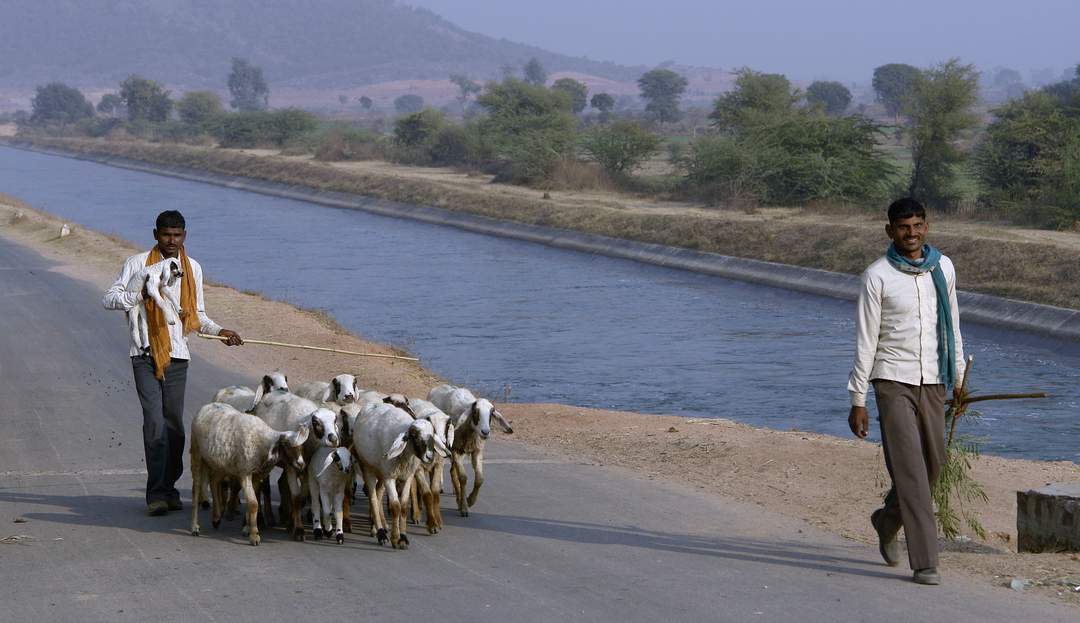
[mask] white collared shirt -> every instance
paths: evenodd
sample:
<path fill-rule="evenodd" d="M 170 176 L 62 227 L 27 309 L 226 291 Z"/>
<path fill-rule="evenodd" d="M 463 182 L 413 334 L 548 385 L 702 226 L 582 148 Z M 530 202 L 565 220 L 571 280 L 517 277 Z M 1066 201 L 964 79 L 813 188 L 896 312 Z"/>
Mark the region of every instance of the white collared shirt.
<path fill-rule="evenodd" d="M 136 274 L 146 269 L 146 262 L 150 252 L 146 251 L 127 258 L 115 282 L 106 292 L 102 301 L 105 308 L 127 312 L 137 305 L 143 305 L 142 287 L 133 291 L 127 289 L 127 285 Z M 206 315 L 204 298 L 201 266 L 193 259 L 189 258 L 195 286 L 196 311 L 200 324 L 200 332 L 217 335 L 221 328 Z M 171 358 L 189 360 L 190 354 L 181 323 L 168 326 L 171 344 Z M 139 344 L 133 338 L 130 342 L 129 354 L 134 357 L 148 352 L 149 344 Z M 135 333 L 141 336 L 148 336 L 149 332 L 146 326 L 145 313 L 140 315 L 141 330 Z M 178 301 L 180 299 L 181 280 L 177 280 L 171 287 Z"/>
<path fill-rule="evenodd" d="M 856 328 L 857 335 L 854 367 L 849 378 L 848 388 L 853 406 L 865 406 L 869 382 L 876 379 L 890 380 L 912 385 L 943 383 L 938 364 L 937 297 L 930 272 L 912 274 L 899 271 L 883 256 L 868 267 L 862 276 L 862 285 L 857 305 Z M 958 382 L 963 377 L 964 359 L 955 284 L 956 278 L 954 265 L 948 257 L 942 256 L 937 270 L 942 270 L 946 280 L 955 336 L 956 369 Z"/>

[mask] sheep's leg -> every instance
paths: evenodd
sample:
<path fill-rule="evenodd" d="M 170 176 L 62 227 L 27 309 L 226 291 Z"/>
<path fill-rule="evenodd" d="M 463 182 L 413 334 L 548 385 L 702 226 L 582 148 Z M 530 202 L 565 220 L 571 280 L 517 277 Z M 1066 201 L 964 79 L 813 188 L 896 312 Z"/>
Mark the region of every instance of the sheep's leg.
<path fill-rule="evenodd" d="M 270 480 L 270 473 L 267 473 L 260 481 L 258 490 L 261 496 L 260 509 L 264 518 L 267 529 L 275 527 L 276 523 L 272 505 L 272 490 Z"/>
<path fill-rule="evenodd" d="M 197 449 L 193 437 L 191 449 L 191 465 L 192 489 L 192 513 L 190 530 L 192 535 L 199 536 L 200 532 L 200 528 L 198 520 L 199 504 L 202 491 L 202 473 L 203 471 Z"/>
<path fill-rule="evenodd" d="M 369 517 L 371 525 L 371 536 L 378 539 L 380 545 L 384 543 L 387 538 L 385 529 L 381 524 L 381 497 L 376 495 L 377 489 L 374 475 L 363 473 L 365 486 L 369 492 Z"/>
<path fill-rule="evenodd" d="M 320 541 L 323 537 L 322 515 L 320 507 L 321 496 L 320 496 L 318 483 L 313 469 L 307 471 L 307 479 L 309 495 L 311 502 L 311 509 L 313 517 L 312 523 L 313 527 L 313 538 Z"/>
<path fill-rule="evenodd" d="M 216 474 L 210 474 L 210 485 L 212 506 L 211 510 L 212 526 L 217 530 L 220 525 L 225 501 L 222 489 L 222 478 Z"/>
<path fill-rule="evenodd" d="M 304 541 L 304 528 L 301 518 L 301 514 L 303 497 L 300 488 L 300 475 L 290 467 L 286 470 L 290 496 L 291 531 L 293 540 L 298 541 Z"/>
<path fill-rule="evenodd" d="M 261 538 L 257 523 L 257 519 L 259 504 L 252 481 L 252 476 L 249 474 L 243 477 L 241 482 L 246 500 L 246 513 L 249 541 L 252 545 L 256 546 L 260 544 Z"/>
<path fill-rule="evenodd" d="M 280 524 L 288 525 L 291 511 L 291 494 L 289 490 L 288 473 L 288 468 L 283 468 L 277 482 L 279 495 L 279 511 L 278 520 Z"/>
<path fill-rule="evenodd" d="M 344 502 L 346 498 L 343 490 L 335 493 L 332 501 L 334 513 L 335 539 L 339 545 L 344 542 L 343 524 Z"/>
<path fill-rule="evenodd" d="M 438 518 L 434 515 L 433 508 L 432 493 L 428 474 L 426 468 L 422 467 L 418 469 L 414 478 L 415 482 L 412 488 L 412 499 L 416 500 L 419 494 L 425 508 L 426 514 L 426 527 L 429 534 L 435 534 L 439 531 Z M 414 508 L 414 512 L 418 510 L 418 508 Z"/>
<path fill-rule="evenodd" d="M 342 527 L 345 532 L 352 533 L 351 510 L 350 495 L 345 495 L 342 503 L 343 523 Z M 355 482 L 352 487 L 355 488 Z"/>
<path fill-rule="evenodd" d="M 479 448 L 476 452 L 472 453 L 471 458 L 474 474 L 474 481 L 473 488 L 466 501 L 468 506 L 471 507 L 475 505 L 479 491 L 484 481 L 483 466 L 483 449 Z"/>
<path fill-rule="evenodd" d="M 465 456 L 457 453 L 453 453 L 451 459 L 451 479 L 460 516 L 468 517 L 469 513 L 466 501 L 465 491 L 467 483 L 467 479 L 463 462 Z"/>
<path fill-rule="evenodd" d="M 231 478 L 224 481 L 228 488 L 229 495 L 224 498 L 228 501 L 225 510 L 225 519 L 230 520 L 234 519 L 239 512 L 240 486 L 238 482 Z"/>
<path fill-rule="evenodd" d="M 388 482 L 386 488 L 389 501 L 389 506 L 391 518 L 390 539 L 392 547 L 396 549 L 407 549 L 409 542 L 407 537 L 404 533 L 405 519 L 401 501 L 395 482 L 393 480 Z M 406 482 L 403 496 L 407 499 L 409 486 L 413 478 L 406 479 Z"/>
<path fill-rule="evenodd" d="M 412 524 L 419 525 L 421 514 L 421 502 L 418 498 L 418 487 L 413 486 L 409 496 L 409 511 L 406 515 L 411 515 Z M 414 478 L 419 478 L 420 471 L 418 469 L 417 474 Z"/>
<path fill-rule="evenodd" d="M 436 524 L 441 531 L 443 525 L 443 521 L 441 513 L 441 494 L 443 490 L 442 484 L 443 478 L 443 459 L 437 456 L 434 462 L 431 472 L 430 483 L 430 487 L 432 498 L 433 513 L 437 520 Z"/>

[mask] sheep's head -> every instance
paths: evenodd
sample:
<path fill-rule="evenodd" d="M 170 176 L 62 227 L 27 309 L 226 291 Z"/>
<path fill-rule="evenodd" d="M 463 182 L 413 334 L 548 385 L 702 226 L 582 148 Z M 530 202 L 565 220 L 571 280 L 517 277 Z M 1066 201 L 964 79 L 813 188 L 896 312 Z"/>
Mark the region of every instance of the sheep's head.
<path fill-rule="evenodd" d="M 176 258 L 170 258 L 166 260 L 167 264 L 163 273 L 163 280 L 167 286 L 172 287 L 178 279 L 182 278 L 184 274 L 181 264 Z"/>
<path fill-rule="evenodd" d="M 305 425 L 301 425 L 296 431 L 284 432 L 280 434 L 277 442 L 271 452 L 271 463 L 282 463 L 291 467 L 298 472 L 304 470 L 303 446 L 309 435 L 309 428 Z"/>
<path fill-rule="evenodd" d="M 513 434 L 513 429 L 501 413 L 496 410 L 491 402 L 486 399 L 481 398 L 474 402 L 471 408 L 469 416 L 473 425 L 478 431 L 482 439 L 487 439 L 490 434 L 490 423 L 493 418 L 503 431 L 508 434 Z"/>
<path fill-rule="evenodd" d="M 310 415 L 310 421 L 311 431 L 315 438 L 319 440 L 320 444 L 329 447 L 335 447 L 339 445 L 340 439 L 338 432 L 337 420 L 334 412 L 328 409 L 323 408 L 319 408 Z"/>
<path fill-rule="evenodd" d="M 287 376 L 278 371 L 275 371 L 263 376 L 259 386 L 256 391 L 252 405 L 256 406 L 261 402 L 264 396 L 275 391 L 288 391 Z"/>
<path fill-rule="evenodd" d="M 404 411 L 414 419 L 416 418 L 416 414 L 413 411 L 407 397 L 401 394 L 389 394 L 383 399 L 383 403 L 391 405 Z"/>
<path fill-rule="evenodd" d="M 344 448 L 338 448 L 331 454 L 332 462 L 337 465 L 342 473 L 349 473 L 352 467 L 352 459 L 349 451 Z"/>
<path fill-rule="evenodd" d="M 449 450 L 435 434 L 431 422 L 424 420 L 414 420 L 407 431 L 397 437 L 385 456 L 388 459 L 395 458 L 403 453 L 406 448 L 410 448 L 418 459 L 424 464 L 430 464 L 434 459 L 436 453 L 445 458 L 449 454 Z"/>
<path fill-rule="evenodd" d="M 350 374 L 342 374 L 335 377 L 331 380 L 331 394 L 329 397 L 331 402 L 337 402 L 343 404 L 347 404 L 355 402 L 358 398 L 360 393 L 356 385 L 356 377 Z"/>

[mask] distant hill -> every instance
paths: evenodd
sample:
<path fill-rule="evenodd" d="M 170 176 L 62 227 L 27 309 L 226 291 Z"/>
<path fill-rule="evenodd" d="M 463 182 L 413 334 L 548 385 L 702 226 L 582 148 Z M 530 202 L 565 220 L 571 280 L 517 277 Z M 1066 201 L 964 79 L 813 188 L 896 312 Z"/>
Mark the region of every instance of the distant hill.
<path fill-rule="evenodd" d="M 133 72 L 183 88 L 223 88 L 233 56 L 241 56 L 262 67 L 270 84 L 295 89 L 333 89 L 401 79 L 444 79 L 450 72 L 463 72 L 480 79 L 497 77 L 503 65 L 521 66 L 535 55 L 549 71 L 577 72 L 620 81 L 636 79 L 644 69 L 572 57 L 513 42 L 469 32 L 431 12 L 388 0 L 5 0 L 0 6 L 0 87 L 27 87 L 58 79 L 80 87 L 98 87 L 115 84 Z"/>

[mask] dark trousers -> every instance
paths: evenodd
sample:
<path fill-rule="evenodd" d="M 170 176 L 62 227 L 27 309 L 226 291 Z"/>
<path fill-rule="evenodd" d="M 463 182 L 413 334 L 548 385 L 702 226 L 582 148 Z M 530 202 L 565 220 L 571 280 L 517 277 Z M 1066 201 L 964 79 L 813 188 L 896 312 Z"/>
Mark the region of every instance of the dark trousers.
<path fill-rule="evenodd" d="M 933 509 L 930 487 L 937 479 L 946 457 L 944 421 L 946 389 L 940 384 L 914 386 L 888 380 L 874 380 L 874 387 L 886 463 L 893 485 L 886 497 L 881 524 L 883 531 L 894 534 L 904 527 L 911 569 L 936 568 L 938 560 L 937 526 Z"/>
<path fill-rule="evenodd" d="M 154 362 L 150 356 L 132 357 L 134 378 L 143 413 L 143 435 L 146 467 L 148 474 L 146 489 L 146 502 L 161 501 L 179 501 L 180 496 L 175 484 L 183 474 L 183 454 L 185 443 L 183 416 L 186 379 L 188 360 L 172 359 L 170 365 L 166 368 L 164 380 L 159 381 L 154 375 Z"/>

